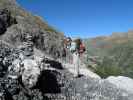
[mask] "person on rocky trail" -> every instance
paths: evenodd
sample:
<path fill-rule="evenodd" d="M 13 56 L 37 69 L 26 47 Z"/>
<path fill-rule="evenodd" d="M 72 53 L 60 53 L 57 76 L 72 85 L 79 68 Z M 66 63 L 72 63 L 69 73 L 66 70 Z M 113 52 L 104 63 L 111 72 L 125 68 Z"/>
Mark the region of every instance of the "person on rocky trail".
<path fill-rule="evenodd" d="M 67 49 L 69 49 L 71 45 L 71 41 L 72 41 L 71 37 L 67 37 L 65 40 L 65 45 Z"/>
<path fill-rule="evenodd" d="M 64 58 L 65 63 L 68 63 L 66 62 L 70 63 L 71 61 L 70 60 L 71 58 L 68 53 L 71 46 L 71 41 L 73 40 L 69 37 L 65 37 L 64 40 L 64 44 L 62 57 Z"/>
<path fill-rule="evenodd" d="M 83 44 L 81 39 L 80 38 L 74 39 L 71 43 L 70 51 L 72 52 L 73 58 L 73 62 L 75 70 L 75 74 L 76 72 L 75 77 L 79 77 L 80 73 L 79 69 L 80 63 L 80 59 L 81 55 L 85 52 L 85 48 L 84 44 Z"/>
<path fill-rule="evenodd" d="M 86 50 L 85 45 L 81 39 L 80 49 L 79 50 L 80 57 L 81 63 L 84 59 L 84 56 L 83 56 Z"/>

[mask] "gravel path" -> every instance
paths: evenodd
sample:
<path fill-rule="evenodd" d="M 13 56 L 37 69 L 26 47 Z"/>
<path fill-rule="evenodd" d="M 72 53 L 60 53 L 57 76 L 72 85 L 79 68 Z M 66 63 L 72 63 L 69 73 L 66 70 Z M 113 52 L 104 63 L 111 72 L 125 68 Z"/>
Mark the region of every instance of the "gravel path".
<path fill-rule="evenodd" d="M 88 76 L 92 78 L 101 79 L 99 75 L 98 75 L 87 68 L 86 69 L 85 65 L 82 64 L 80 67 L 80 74 L 86 76 Z M 74 66 L 74 65 L 67 63 L 62 65 L 67 69 L 69 69 L 67 70 L 73 74 L 77 74 L 76 73 Z"/>

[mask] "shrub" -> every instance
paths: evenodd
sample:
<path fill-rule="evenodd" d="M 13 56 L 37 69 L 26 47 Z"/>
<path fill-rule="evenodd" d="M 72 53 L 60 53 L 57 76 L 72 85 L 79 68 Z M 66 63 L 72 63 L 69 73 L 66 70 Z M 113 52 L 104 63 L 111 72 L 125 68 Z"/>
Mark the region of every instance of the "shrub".
<path fill-rule="evenodd" d="M 120 67 L 110 66 L 111 67 L 102 66 L 104 67 L 99 67 L 95 70 L 95 74 L 96 73 L 102 77 L 103 78 L 107 78 L 109 76 L 117 76 L 121 75 L 123 71 L 122 70 Z"/>
<path fill-rule="evenodd" d="M 122 67 L 118 67 L 117 64 L 117 63 L 114 59 L 113 57 L 104 57 L 104 58 L 101 64 L 98 65 L 94 71 L 96 73 L 102 77 L 103 78 L 105 78 L 109 76 L 118 76 L 123 74 L 123 68 Z"/>

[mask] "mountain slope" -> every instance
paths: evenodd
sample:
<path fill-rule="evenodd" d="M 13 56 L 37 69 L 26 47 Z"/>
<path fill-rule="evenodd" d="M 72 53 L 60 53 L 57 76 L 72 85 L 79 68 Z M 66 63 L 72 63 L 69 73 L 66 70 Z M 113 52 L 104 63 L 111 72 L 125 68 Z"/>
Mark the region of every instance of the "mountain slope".
<path fill-rule="evenodd" d="M 32 15 L 32 14 L 27 12 L 18 5 L 16 4 L 15 0 L 0 0 L 0 8 L 8 10 L 11 15 L 10 16 L 14 18 L 16 22 L 17 23 L 9 26 L 11 27 L 7 27 L 5 32 L 0 34 L 3 34 L 0 37 L 3 40 L 14 45 L 15 46 L 22 45 L 23 39 L 24 41 L 25 34 L 29 34 L 32 35 L 35 48 L 39 49 L 48 54 L 50 54 L 55 57 L 61 56 L 61 52 L 63 45 L 62 47 L 62 42 L 64 37 L 63 33 L 57 31 L 46 23 L 47 22 L 42 21 L 42 19 L 40 17 Z"/>
<path fill-rule="evenodd" d="M 122 75 L 130 77 L 133 77 L 132 75 L 133 71 L 132 63 L 133 55 L 132 57 L 133 45 L 132 47 L 133 41 L 132 42 L 133 36 L 133 32 L 131 31 L 126 32 L 128 33 L 114 33 L 110 36 L 106 37 L 97 37 L 93 39 L 91 39 L 91 41 L 86 40 L 87 50 L 88 48 L 88 57 L 91 56 L 97 56 L 101 59 L 101 63 L 99 63 L 95 71 L 103 77 L 107 77 L 111 75 Z"/>

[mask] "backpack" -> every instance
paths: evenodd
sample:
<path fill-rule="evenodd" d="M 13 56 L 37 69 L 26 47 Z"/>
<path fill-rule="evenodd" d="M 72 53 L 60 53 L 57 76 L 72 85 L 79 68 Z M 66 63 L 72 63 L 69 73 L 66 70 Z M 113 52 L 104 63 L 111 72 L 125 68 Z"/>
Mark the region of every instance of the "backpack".
<path fill-rule="evenodd" d="M 80 45 L 80 48 L 79 53 L 84 53 L 86 51 L 85 46 L 82 42 Z"/>
<path fill-rule="evenodd" d="M 80 49 L 81 39 L 79 38 L 75 40 L 76 46 L 76 48 L 79 52 Z"/>

